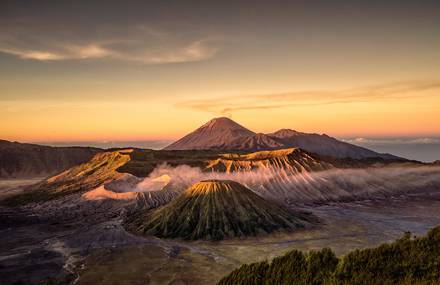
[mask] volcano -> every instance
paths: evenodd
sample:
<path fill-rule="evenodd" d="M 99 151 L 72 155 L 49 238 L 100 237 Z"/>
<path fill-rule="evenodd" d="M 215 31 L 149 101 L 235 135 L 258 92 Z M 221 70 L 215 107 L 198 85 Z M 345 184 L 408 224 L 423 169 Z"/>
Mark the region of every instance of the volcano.
<path fill-rule="evenodd" d="M 396 159 L 397 157 L 387 154 L 378 153 L 365 148 L 350 144 L 336 139 L 325 134 L 304 133 L 289 129 L 282 129 L 266 135 L 278 143 L 286 147 L 297 147 L 316 154 L 340 158 L 350 158 L 359 159 L 373 157 L 377 157 L 387 159 Z"/>
<path fill-rule="evenodd" d="M 230 144 L 238 139 L 251 137 L 256 134 L 228 118 L 224 117 L 219 118 L 214 118 L 199 128 L 179 140 L 164 148 L 166 150 L 196 150 L 217 149 L 219 150 L 228 149 Z"/>
<path fill-rule="evenodd" d="M 388 160 L 404 160 L 402 158 L 388 154 L 378 153 L 368 149 L 347 143 L 336 139 L 325 134 L 305 133 L 296 131 L 289 129 L 284 129 L 268 134 L 256 133 L 225 117 L 213 119 L 201 127 L 166 147 L 165 150 L 205 150 L 230 151 L 251 152 L 261 150 L 268 150 L 288 148 L 300 148 L 306 151 L 320 155 L 338 158 L 362 159 L 367 158 L 376 158 Z"/>
<path fill-rule="evenodd" d="M 136 214 L 126 220 L 126 227 L 131 231 L 141 234 L 152 235 L 162 238 L 179 238 L 193 240 L 199 239 L 214 240 L 219 240 L 229 237 L 237 237 L 250 236 L 282 230 L 290 231 L 298 228 L 302 228 L 312 223 L 314 219 L 309 215 L 302 213 L 297 213 L 272 202 L 267 201 L 246 187 L 236 182 L 228 180 L 206 180 L 194 184 L 177 198 L 168 204 L 152 212 L 148 211 Z"/>

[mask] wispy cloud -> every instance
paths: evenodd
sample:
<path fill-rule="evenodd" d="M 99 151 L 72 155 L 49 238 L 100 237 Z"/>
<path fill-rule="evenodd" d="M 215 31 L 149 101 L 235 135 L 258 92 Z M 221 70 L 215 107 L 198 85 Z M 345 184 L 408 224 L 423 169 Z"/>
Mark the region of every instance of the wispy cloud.
<path fill-rule="evenodd" d="M 373 145 L 429 145 L 440 144 L 440 138 L 434 137 L 423 137 L 421 138 L 365 138 L 360 138 L 346 139 L 342 139 L 346 142 L 354 144 L 370 146 Z"/>
<path fill-rule="evenodd" d="M 266 94 L 246 95 L 228 96 L 219 98 L 190 100 L 177 103 L 178 107 L 190 108 L 220 114 L 228 114 L 239 111 L 246 110 L 278 109 L 289 107 L 297 107 L 355 103 L 356 102 L 369 102 L 382 100 L 397 100 L 419 96 L 424 96 L 426 91 L 440 90 L 440 80 L 426 80 L 424 81 L 415 81 L 397 82 L 378 85 L 339 90 L 319 91 L 299 91 L 282 93 Z"/>
<path fill-rule="evenodd" d="M 25 60 L 51 61 L 105 59 L 136 62 L 146 64 L 157 64 L 191 62 L 205 60 L 214 56 L 218 50 L 208 36 L 198 33 L 181 33 L 156 29 L 143 25 L 131 25 L 123 27 L 97 27 L 93 33 L 77 34 L 54 32 L 52 28 L 42 27 L 25 27 L 8 25 L 0 29 L 0 52 L 13 55 Z"/>

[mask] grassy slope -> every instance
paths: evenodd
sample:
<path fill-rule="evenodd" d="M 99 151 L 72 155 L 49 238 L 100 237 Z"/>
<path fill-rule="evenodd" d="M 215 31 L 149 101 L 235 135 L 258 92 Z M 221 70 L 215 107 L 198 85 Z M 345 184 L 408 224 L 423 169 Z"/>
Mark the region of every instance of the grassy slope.
<path fill-rule="evenodd" d="M 229 181 L 208 181 L 195 184 L 170 203 L 155 211 L 139 213 L 126 222 L 128 230 L 143 234 L 149 234 L 164 238 L 203 239 L 209 239 L 218 240 L 227 237 L 254 235 L 261 233 L 268 233 L 283 229 L 289 230 L 301 227 L 311 218 L 301 214 L 295 214 L 273 203 L 268 202 L 237 182 Z"/>

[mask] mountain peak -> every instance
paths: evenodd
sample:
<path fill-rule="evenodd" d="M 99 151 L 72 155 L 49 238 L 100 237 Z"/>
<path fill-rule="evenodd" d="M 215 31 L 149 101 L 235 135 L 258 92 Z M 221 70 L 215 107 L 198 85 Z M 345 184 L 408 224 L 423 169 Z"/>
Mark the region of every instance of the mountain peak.
<path fill-rule="evenodd" d="M 225 117 L 218 117 L 220 118 L 215 118 L 209 121 L 194 131 L 177 141 L 166 147 L 165 150 L 188 150 L 209 149 L 218 150 L 223 149 L 236 139 L 252 136 L 256 133 L 251 131 L 230 119 Z"/>
<path fill-rule="evenodd" d="M 218 117 L 212 119 L 203 125 L 198 129 L 205 128 L 214 128 L 235 129 L 243 129 L 248 130 L 242 126 L 229 118 L 225 117 Z"/>
<path fill-rule="evenodd" d="M 236 189 L 240 189 L 240 185 L 236 182 L 231 180 L 223 180 L 212 179 L 208 180 L 203 180 L 194 184 L 192 187 L 187 190 L 187 194 L 191 196 L 196 195 L 204 195 L 215 192 L 222 191 L 232 191 Z"/>
<path fill-rule="evenodd" d="M 273 133 L 269 134 L 269 136 L 279 138 L 286 138 L 291 137 L 302 133 L 295 130 L 284 128 Z"/>

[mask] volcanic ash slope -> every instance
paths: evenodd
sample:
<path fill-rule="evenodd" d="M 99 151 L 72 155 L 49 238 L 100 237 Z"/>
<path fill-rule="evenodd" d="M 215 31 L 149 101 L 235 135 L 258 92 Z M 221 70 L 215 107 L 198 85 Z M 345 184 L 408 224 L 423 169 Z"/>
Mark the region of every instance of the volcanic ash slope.
<path fill-rule="evenodd" d="M 170 203 L 154 211 L 146 211 L 135 214 L 127 219 L 125 223 L 127 229 L 136 233 L 156 236 L 162 238 L 170 238 L 218 240 L 228 237 L 254 236 L 261 233 L 268 233 L 281 230 L 290 231 L 311 224 L 315 219 L 309 215 L 302 213 L 295 213 L 276 204 L 267 201 L 239 183 L 228 180 L 207 180 L 196 183 Z"/>

